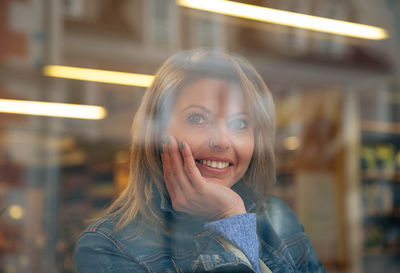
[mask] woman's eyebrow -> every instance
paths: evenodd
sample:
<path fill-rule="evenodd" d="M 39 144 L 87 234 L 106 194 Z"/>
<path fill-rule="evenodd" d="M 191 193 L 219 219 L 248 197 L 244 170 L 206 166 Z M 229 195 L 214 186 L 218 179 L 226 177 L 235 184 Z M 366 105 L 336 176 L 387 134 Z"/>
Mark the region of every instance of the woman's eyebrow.
<path fill-rule="evenodd" d="M 231 117 L 233 117 L 243 115 L 250 116 L 248 112 L 240 112 L 236 113 L 230 116 Z"/>
<path fill-rule="evenodd" d="M 183 109 L 183 111 L 185 111 L 190 108 L 199 108 L 208 113 L 209 114 L 213 113 L 207 108 L 203 106 L 195 104 L 192 104 L 188 106 Z"/>
<path fill-rule="evenodd" d="M 212 111 L 211 111 L 207 108 L 203 106 L 195 104 L 192 104 L 188 106 L 183 109 L 183 111 L 185 111 L 190 108 L 199 108 L 209 114 L 212 114 Z M 248 112 L 242 111 L 243 112 L 239 112 L 231 115 L 230 118 L 231 118 L 242 115 L 250 116 Z"/>

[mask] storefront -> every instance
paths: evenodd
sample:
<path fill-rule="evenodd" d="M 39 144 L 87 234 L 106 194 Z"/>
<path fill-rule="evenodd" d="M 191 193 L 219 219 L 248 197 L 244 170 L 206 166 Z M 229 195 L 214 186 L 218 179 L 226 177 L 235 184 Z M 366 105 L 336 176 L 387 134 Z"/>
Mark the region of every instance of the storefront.
<path fill-rule="evenodd" d="M 273 191 L 296 212 L 327 272 L 398 272 L 400 268 L 400 136 L 399 25 L 400 4 L 395 1 L 342 1 L 297 0 L 263 1 L 230 1 L 376 26 L 387 31 L 389 37 L 376 39 L 342 35 L 230 16 L 183 6 L 182 1 L 164 0 L 84 1 L 6 0 L 0 6 L 0 272 L 74 272 L 73 250 L 79 234 L 126 186 L 129 176 L 129 155 L 131 123 L 146 87 L 159 66 L 174 52 L 200 47 L 219 47 L 244 56 L 256 67 L 273 94 L 276 106 L 277 126 L 275 150 L 277 161 L 277 183 Z M 80 70 L 72 77 L 65 68 L 99 69 L 103 72 L 127 72 L 109 81 L 105 73 L 96 78 L 78 78 L 87 72 Z M 8 112 L 7 102 L 40 102 L 55 103 L 47 113 L 24 111 L 33 109 L 46 110 L 48 105 L 21 104 L 20 112 L 14 104 Z M 143 84 L 121 79 L 125 77 L 134 77 L 133 73 L 145 75 Z M 68 108 L 71 104 L 84 107 L 75 111 Z"/>

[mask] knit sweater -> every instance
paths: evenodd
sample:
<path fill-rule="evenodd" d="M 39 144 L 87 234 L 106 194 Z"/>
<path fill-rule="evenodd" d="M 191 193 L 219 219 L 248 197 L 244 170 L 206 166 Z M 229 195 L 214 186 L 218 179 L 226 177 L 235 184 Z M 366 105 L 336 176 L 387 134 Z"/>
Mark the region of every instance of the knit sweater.
<path fill-rule="evenodd" d="M 258 253 L 259 249 L 258 240 L 256 229 L 256 213 L 247 213 L 230 217 L 207 223 L 205 226 L 205 228 L 223 237 L 239 248 L 246 256 L 250 262 L 254 270 L 258 273 L 260 273 L 260 270 L 258 260 Z"/>

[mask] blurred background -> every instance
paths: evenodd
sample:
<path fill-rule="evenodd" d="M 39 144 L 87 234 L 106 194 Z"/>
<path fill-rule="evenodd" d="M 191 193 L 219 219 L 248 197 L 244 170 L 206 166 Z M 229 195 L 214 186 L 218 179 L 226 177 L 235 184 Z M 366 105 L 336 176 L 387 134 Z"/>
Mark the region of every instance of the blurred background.
<path fill-rule="evenodd" d="M 87 224 L 87 220 L 104 208 L 124 187 L 127 181 L 131 122 L 143 94 L 157 68 L 172 54 L 182 50 L 206 46 L 219 47 L 244 56 L 257 68 L 274 95 L 277 112 L 277 133 L 276 148 L 278 181 L 273 191 L 290 205 L 302 221 L 315 249 L 328 272 L 400 272 L 400 20 L 400 0 L 263 0 L 213 1 L 136 0 L 0 0 L 0 272 L 74 272 L 73 251 L 77 237 Z M 352 33 L 353 25 L 343 25 L 343 21 L 362 24 Z M 254 8 L 260 11 L 261 17 L 251 18 L 257 13 Z M 318 16 L 311 19 L 297 14 Z M 251 5 L 251 9 L 244 8 L 243 3 Z M 270 21 L 275 14 L 278 21 Z M 324 21 L 326 17 L 337 21 Z M 219 4 L 220 11 L 213 10 Z"/>

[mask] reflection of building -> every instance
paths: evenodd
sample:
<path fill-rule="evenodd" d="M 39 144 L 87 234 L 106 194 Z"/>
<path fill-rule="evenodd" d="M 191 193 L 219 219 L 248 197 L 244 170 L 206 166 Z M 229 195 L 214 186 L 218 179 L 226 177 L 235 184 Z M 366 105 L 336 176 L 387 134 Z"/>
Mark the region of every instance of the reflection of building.
<path fill-rule="evenodd" d="M 373 271 L 379 259 L 388 259 L 399 252 L 400 237 L 393 223 L 398 223 L 398 165 L 389 164 L 398 152 L 398 83 L 389 80 L 398 66 L 398 41 L 395 36 L 388 40 L 376 42 L 263 23 L 197 11 L 177 6 L 173 0 L 122 0 L 82 1 L 5 0 L 0 7 L 0 96 L 8 98 L 103 105 L 109 113 L 105 120 L 91 121 L 30 116 L 16 116 L 0 114 L 0 173 L 15 174 L 20 178 L 8 178 L 6 184 L 0 179 L 0 193 L 11 197 L 7 199 L 0 198 L 0 205 L 20 205 L 24 208 L 23 237 L 18 237 L 9 225 L 9 209 L 0 216 L 0 251 L 4 250 L 5 234 L 9 234 L 15 252 L 0 256 L 0 271 L 10 266 L 17 270 L 38 272 L 73 271 L 71 254 L 77 233 L 86 225 L 83 221 L 104 206 L 123 185 L 127 172 L 130 123 L 144 91 L 143 87 L 131 87 L 80 81 L 44 78 L 40 70 L 42 64 L 58 64 L 121 71 L 153 74 L 158 66 L 171 54 L 180 50 L 203 46 L 216 46 L 243 54 L 257 67 L 275 95 L 278 113 L 277 150 L 279 182 L 275 190 L 296 210 L 307 228 L 329 271 L 348 272 Z M 399 29 L 391 17 L 400 7 L 390 0 L 390 6 L 370 0 L 338 1 L 300 0 L 248 0 L 243 2 L 309 14 L 377 25 L 390 30 L 392 36 Z M 361 171 L 358 165 L 358 150 L 361 146 Z M 323 250 L 334 240 L 338 240 L 329 251 Z M 315 214 L 325 219 L 321 224 Z M 2 159 L 7 153 L 8 161 Z M 332 235 L 324 237 L 326 231 Z"/>

